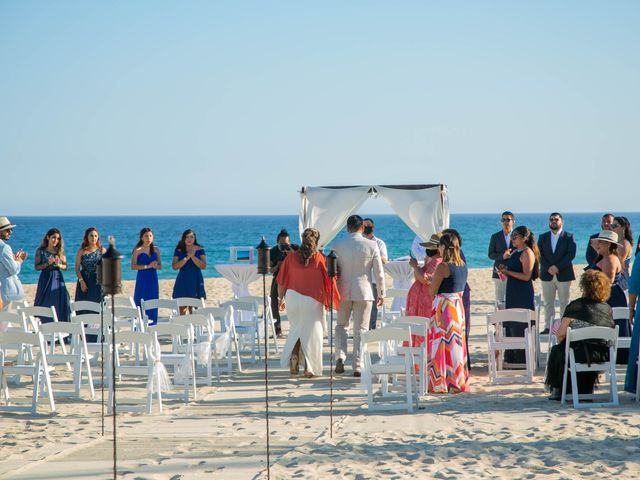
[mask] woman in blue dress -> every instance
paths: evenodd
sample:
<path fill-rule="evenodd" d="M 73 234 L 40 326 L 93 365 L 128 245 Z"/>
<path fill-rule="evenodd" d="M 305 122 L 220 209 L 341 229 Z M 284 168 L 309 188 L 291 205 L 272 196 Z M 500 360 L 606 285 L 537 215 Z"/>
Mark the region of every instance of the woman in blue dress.
<path fill-rule="evenodd" d="M 202 272 L 206 267 L 206 259 L 205 250 L 198 244 L 195 232 L 190 229 L 183 231 L 182 236 L 175 249 L 172 264 L 173 270 L 179 270 L 174 287 L 172 296 L 175 298 L 187 297 L 194 298 L 206 298 L 206 294 Z M 181 314 L 186 313 L 187 309 L 181 306 Z"/>
<path fill-rule="evenodd" d="M 638 299 L 640 295 L 640 252 L 636 254 L 628 284 L 629 288 L 629 321 L 633 324 L 631 344 L 629 352 L 628 364 L 625 381 L 625 391 L 635 393 L 637 388 L 637 367 L 636 362 L 638 358 L 638 351 L 640 347 L 640 314 L 638 311 Z"/>
<path fill-rule="evenodd" d="M 67 270 L 67 260 L 64 251 L 64 242 L 59 229 L 53 228 L 47 232 L 35 254 L 35 269 L 41 272 L 38 283 L 34 304 L 35 306 L 54 307 L 59 321 L 69 322 L 70 317 L 70 300 L 61 270 Z M 53 320 L 49 318 L 40 318 L 44 324 Z"/>
<path fill-rule="evenodd" d="M 137 274 L 134 295 L 134 301 L 137 306 L 141 306 L 141 300 L 153 300 L 159 298 L 159 287 L 157 271 L 162 268 L 160 252 L 159 248 L 155 246 L 153 242 L 154 238 L 151 228 L 145 227 L 140 231 L 139 240 L 133 251 L 131 261 L 131 269 L 137 271 Z M 152 326 L 156 324 L 158 313 L 157 309 L 150 309 L 145 312 Z"/>
<path fill-rule="evenodd" d="M 97 276 L 97 267 L 100 263 L 105 250 L 101 244 L 98 230 L 92 226 L 85 230 L 82 243 L 76 255 L 75 262 L 75 272 L 77 277 L 77 281 L 75 295 L 75 301 L 88 301 L 100 303 L 102 299 L 101 287 L 98 283 Z"/>
<path fill-rule="evenodd" d="M 539 252 L 533 232 L 525 226 L 518 226 L 511 234 L 511 239 L 514 249 L 506 264 L 498 267 L 500 273 L 507 277 L 505 305 L 506 309 L 514 308 L 535 310 L 534 301 L 534 291 L 533 282 L 539 277 Z M 504 322 L 506 337 L 522 337 L 526 326 L 521 323 Z M 505 352 L 505 361 L 511 363 L 525 363 L 525 350 L 510 350 Z"/>

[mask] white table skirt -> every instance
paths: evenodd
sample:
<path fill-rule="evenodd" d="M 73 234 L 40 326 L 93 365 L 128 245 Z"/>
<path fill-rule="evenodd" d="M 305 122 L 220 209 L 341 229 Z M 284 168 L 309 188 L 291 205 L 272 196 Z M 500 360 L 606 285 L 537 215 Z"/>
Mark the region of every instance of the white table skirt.
<path fill-rule="evenodd" d="M 257 264 L 219 264 L 215 266 L 216 270 L 226 279 L 232 283 L 232 291 L 234 295 L 234 298 L 242 297 L 250 295 L 248 285 L 261 277 L 257 272 Z"/>
<path fill-rule="evenodd" d="M 414 279 L 413 270 L 408 261 L 400 260 L 395 260 L 389 262 L 384 265 L 385 272 L 389 274 L 393 279 L 393 283 L 390 288 L 407 289 L 411 287 Z M 406 296 L 404 297 L 395 297 L 392 303 L 391 311 L 398 311 L 402 308 L 406 307 Z"/>

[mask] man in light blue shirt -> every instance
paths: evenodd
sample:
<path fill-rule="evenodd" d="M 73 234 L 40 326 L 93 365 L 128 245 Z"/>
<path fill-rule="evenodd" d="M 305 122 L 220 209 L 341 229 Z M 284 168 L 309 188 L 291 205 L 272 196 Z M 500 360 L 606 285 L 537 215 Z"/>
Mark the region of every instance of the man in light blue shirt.
<path fill-rule="evenodd" d="M 23 287 L 18 277 L 22 264 L 27 257 L 27 253 L 21 250 L 14 254 L 11 247 L 6 242 L 10 239 L 14 226 L 7 217 L 0 217 L 0 295 L 2 299 L 3 306 L 3 310 L 8 310 L 10 306 L 11 302 L 23 300 L 24 294 Z"/>

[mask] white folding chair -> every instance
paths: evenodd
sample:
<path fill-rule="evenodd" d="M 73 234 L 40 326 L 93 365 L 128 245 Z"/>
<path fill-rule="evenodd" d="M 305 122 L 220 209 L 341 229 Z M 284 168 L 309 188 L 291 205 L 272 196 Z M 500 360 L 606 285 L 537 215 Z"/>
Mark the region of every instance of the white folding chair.
<path fill-rule="evenodd" d="M 250 352 L 252 363 L 256 362 L 256 355 L 261 358 L 259 343 L 259 320 L 258 311 L 259 307 L 257 302 L 242 302 L 234 300 L 221 304 L 220 307 L 233 307 L 233 318 L 235 331 L 238 336 L 240 347 L 242 352 Z"/>
<path fill-rule="evenodd" d="M 41 306 L 30 306 L 26 307 L 18 306 L 18 312 L 24 315 L 26 324 L 28 329 L 31 329 L 38 332 L 43 318 L 48 319 L 52 322 L 58 322 L 57 312 L 54 306 L 47 307 Z M 67 349 L 64 340 L 69 335 L 62 333 L 56 333 L 50 341 L 51 347 L 53 349 L 57 341 L 61 346 L 63 353 L 67 354 Z"/>
<path fill-rule="evenodd" d="M 74 301 L 70 303 L 71 313 L 72 316 L 76 315 L 80 313 L 100 313 L 101 309 L 100 303 L 90 301 L 82 300 L 80 301 Z"/>
<path fill-rule="evenodd" d="M 162 364 L 173 367 L 173 381 L 174 385 L 183 385 L 183 393 L 178 397 L 183 399 L 184 403 L 188 405 L 189 399 L 189 387 L 192 386 L 193 390 L 193 399 L 197 400 L 196 377 L 194 346 L 194 335 L 192 323 L 183 323 L 164 323 L 149 327 L 149 332 L 155 333 L 159 341 L 162 338 L 168 338 L 172 346 L 171 352 L 162 352 Z M 178 395 L 173 393 L 165 393 L 165 397 L 174 397 Z"/>
<path fill-rule="evenodd" d="M 531 311 L 526 309 L 503 309 L 487 315 L 488 364 L 489 368 L 489 373 L 492 383 L 499 383 L 524 381 L 532 384 L 534 369 L 532 360 L 534 352 L 533 337 L 531 333 Z M 503 369 L 502 352 L 509 350 L 525 350 L 525 370 Z M 526 326 L 522 337 L 505 337 L 504 332 L 504 322 L 522 323 Z"/>
<path fill-rule="evenodd" d="M 275 322 L 270 304 L 270 298 L 267 296 L 267 307 L 265 313 L 264 304 L 264 299 L 260 296 L 243 296 L 236 299 L 239 302 L 253 302 L 258 305 L 258 317 L 261 319 L 259 329 L 258 329 L 260 338 L 264 338 L 264 316 L 266 312 L 267 323 L 267 327 L 270 332 L 270 335 L 275 353 L 279 353 L 279 350 L 276 338 L 277 338 Z"/>
<path fill-rule="evenodd" d="M 629 320 L 629 307 L 612 307 L 614 323 L 619 326 L 619 332 L 620 330 L 620 325 L 624 322 L 628 324 Z M 616 355 L 619 355 L 619 350 L 624 349 L 629 350 L 631 346 L 631 337 L 618 337 L 617 348 Z M 619 368 L 626 371 L 627 364 L 621 364 Z"/>
<path fill-rule="evenodd" d="M 159 407 L 159 412 L 162 413 L 162 393 L 170 390 L 170 385 L 165 368 L 161 361 L 161 350 L 155 332 L 141 332 L 123 331 L 115 333 L 116 352 L 110 348 L 112 343 L 111 334 L 106 339 L 109 347 L 107 351 L 109 356 L 107 363 L 107 379 L 109 387 L 108 406 L 108 415 L 113 413 L 113 400 L 114 396 L 113 387 L 116 378 L 123 376 L 146 378 L 145 389 L 146 401 L 144 405 L 124 405 L 119 399 L 117 407 L 118 411 L 140 412 L 151 413 L 154 393 Z M 126 358 L 120 358 L 118 344 L 134 344 L 136 350 L 143 349 L 143 354 L 136 357 L 144 359 L 141 364 L 137 359 L 135 363 L 126 362 Z M 116 367 L 114 372 L 110 355 L 117 355 Z"/>
<path fill-rule="evenodd" d="M 233 359 L 235 358 L 238 369 L 238 372 L 242 373 L 242 367 L 238 339 L 238 335 L 235 329 L 234 312 L 233 307 L 229 305 L 226 307 L 207 307 L 197 310 L 197 314 L 206 315 L 210 317 L 213 324 L 213 354 L 215 359 L 221 360 L 226 357 L 227 363 L 225 373 L 231 374 L 233 367 Z M 215 368 L 219 368 L 217 362 Z M 216 324 L 220 325 L 217 328 Z"/>
<path fill-rule="evenodd" d="M 218 383 L 220 382 L 220 370 L 218 361 L 219 357 L 216 353 L 216 347 L 214 326 L 214 322 L 210 314 L 204 314 L 197 313 L 177 316 L 172 319 L 171 323 L 183 325 L 189 325 L 193 327 L 194 332 L 193 351 L 194 349 L 195 381 L 201 384 L 204 383 L 208 386 L 212 386 L 212 367 L 215 363 L 216 372 Z M 204 367 L 204 376 L 198 374 L 203 370 L 198 367 Z"/>
<path fill-rule="evenodd" d="M 11 331 L 28 331 L 25 317 L 22 315 L 16 312 L 0 311 L 0 332 Z"/>
<path fill-rule="evenodd" d="M 50 411 L 55 413 L 55 404 L 51 385 L 50 368 L 47 362 L 46 346 L 41 332 L 29 332 L 9 331 L 0 333 L 0 397 L 4 397 L 6 405 L 0 405 L 0 411 L 29 412 L 35 415 L 37 411 L 37 403 L 40 395 L 46 393 L 48 399 Z M 20 405 L 11 405 L 10 394 L 7 381 L 8 376 L 19 376 L 31 376 L 33 383 L 32 400 L 30 406 Z M 7 349 L 14 349 L 14 345 L 22 345 L 30 350 L 34 349 L 38 352 L 32 362 L 19 364 L 19 360 L 11 361 L 7 355 Z"/>
<path fill-rule="evenodd" d="M 362 336 L 362 354 L 364 358 L 364 367 L 362 371 L 361 383 L 367 388 L 368 406 L 369 411 L 380 410 L 390 410 L 405 409 L 409 412 L 413 412 L 413 402 L 419 409 L 419 399 L 417 382 L 414 370 L 415 361 L 411 350 L 405 355 L 395 355 L 391 352 L 374 364 L 372 357 L 372 352 L 380 352 L 381 343 L 394 343 L 401 346 L 403 342 L 411 342 L 411 328 L 407 325 L 402 326 L 391 326 L 364 332 Z M 404 375 L 404 382 L 398 382 L 397 386 L 403 383 L 406 391 L 399 393 L 389 392 L 388 379 L 390 375 Z M 374 378 L 381 381 L 381 397 L 374 396 Z M 405 401 L 398 402 L 401 398 Z"/>
<path fill-rule="evenodd" d="M 385 292 L 385 302 L 380 309 L 382 326 L 390 325 L 393 321 L 394 318 L 404 315 L 404 309 L 398 310 L 393 310 L 386 306 L 387 300 L 391 300 L 392 303 L 394 298 L 406 298 L 409 290 L 408 289 L 390 288 Z"/>
<path fill-rule="evenodd" d="M 179 307 L 177 301 L 173 299 L 158 299 L 146 300 L 142 299 L 140 308 L 143 316 L 148 325 L 150 321 L 145 311 L 149 310 L 158 309 L 158 313 L 157 322 L 168 322 L 174 316 L 179 315 Z"/>
<path fill-rule="evenodd" d="M 52 393 L 57 396 L 70 396 L 79 399 L 81 398 L 82 370 L 85 365 L 86 374 L 91 398 L 92 400 L 95 396 L 93 381 L 90 365 L 90 359 L 92 358 L 88 352 L 84 327 L 82 322 L 51 322 L 40 325 L 40 330 L 44 337 L 53 338 L 57 333 L 61 333 L 71 336 L 70 350 L 66 353 L 59 353 L 55 351 L 55 343 L 52 341 L 50 346 L 51 350 L 47 355 L 47 360 L 49 365 L 72 365 L 74 390 L 73 392 L 57 390 Z"/>
<path fill-rule="evenodd" d="M 397 354 L 402 355 L 411 354 L 418 359 L 419 372 L 417 374 L 418 378 L 419 396 L 427 395 L 428 387 L 428 332 L 430 323 L 430 319 L 426 317 L 416 316 L 402 316 L 397 318 L 390 326 L 400 326 L 407 325 L 411 330 L 411 334 L 424 337 L 424 342 L 418 347 L 411 347 L 411 343 L 406 346 L 397 345 L 396 350 Z"/>
<path fill-rule="evenodd" d="M 618 333 L 618 325 L 614 329 L 605 327 L 587 327 L 573 330 L 569 327 L 566 334 L 566 344 L 561 403 L 565 404 L 567 389 L 567 377 L 570 373 L 571 381 L 573 405 L 576 409 L 619 405 L 616 376 L 616 357 Z M 608 371 L 608 382 L 610 389 L 609 393 L 610 401 L 606 402 L 580 403 L 580 400 L 596 400 L 603 394 L 578 394 L 577 374 L 581 372 L 601 372 Z M 595 363 L 585 364 L 576 362 L 574 350 L 570 343 L 585 340 L 600 340 L 607 343 L 609 350 L 609 361 L 602 363 Z"/>
<path fill-rule="evenodd" d="M 192 309 L 205 308 L 205 302 L 204 298 L 179 297 L 174 299 L 177 303 L 179 308 L 182 307 L 187 307 Z"/>

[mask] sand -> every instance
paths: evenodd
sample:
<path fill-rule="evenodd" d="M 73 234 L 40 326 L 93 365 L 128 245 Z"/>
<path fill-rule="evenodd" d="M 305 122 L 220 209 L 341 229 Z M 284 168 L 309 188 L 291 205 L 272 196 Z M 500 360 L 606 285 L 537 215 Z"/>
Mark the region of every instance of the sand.
<path fill-rule="evenodd" d="M 335 379 L 333 439 L 329 434 L 329 376 L 308 380 L 290 376 L 274 355 L 270 362 L 270 452 L 271 478 L 460 478 L 638 478 L 640 474 L 640 418 L 637 405 L 629 394 L 620 393 L 620 407 L 581 410 L 547 400 L 543 387 L 543 369 L 538 370 L 533 384 L 491 385 L 487 379 L 485 314 L 493 309 L 493 287 L 488 269 L 472 269 L 469 276 L 472 290 L 471 393 L 452 396 L 426 396 L 421 399 L 424 409 L 414 412 L 369 413 L 357 380 L 347 376 Z M 223 377 L 220 385 L 198 388 L 198 400 L 186 405 L 177 400 L 164 401 L 165 412 L 148 415 L 123 413 L 118 416 L 118 478 L 135 479 L 204 478 L 237 479 L 266 478 L 266 434 L 264 394 L 264 363 L 245 364 L 246 371 Z M 106 437 L 100 433 L 100 388 L 94 401 L 89 399 L 85 389 L 82 401 L 57 399 L 57 412 L 51 416 L 41 401 L 38 415 L 0 413 L 0 478 L 23 479 L 84 478 L 110 478 L 112 465 L 111 417 L 106 417 Z M 231 299 L 230 284 L 223 279 L 206 279 L 209 304 Z M 122 397 L 142 398 L 139 384 L 123 386 Z M 173 282 L 161 281 L 161 294 L 169 295 Z M 69 380 L 66 372 L 55 372 L 56 384 Z M 28 396 L 30 383 L 11 392 Z M 252 293 L 259 294 L 261 285 L 257 282 L 250 286 Z M 124 291 L 131 294 L 133 282 L 124 282 Z M 32 298 L 36 287 L 27 287 L 27 298 Z M 325 374 L 329 364 L 328 347 L 325 351 Z M 574 284 L 572 298 L 579 296 Z"/>

